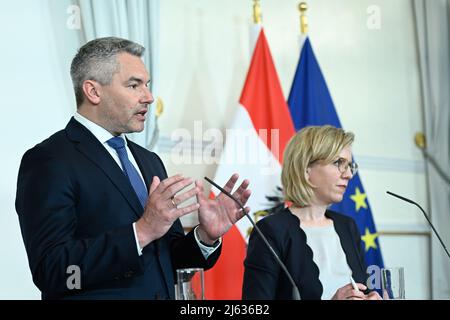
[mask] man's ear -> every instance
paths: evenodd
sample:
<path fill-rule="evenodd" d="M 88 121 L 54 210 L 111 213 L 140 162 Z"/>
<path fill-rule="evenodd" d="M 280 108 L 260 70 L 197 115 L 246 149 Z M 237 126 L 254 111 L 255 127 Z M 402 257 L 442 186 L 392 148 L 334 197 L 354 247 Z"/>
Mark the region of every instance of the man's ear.
<path fill-rule="evenodd" d="M 101 100 L 100 95 L 102 91 L 101 85 L 97 82 L 93 80 L 85 80 L 83 83 L 82 87 L 84 94 L 86 98 L 90 103 L 94 105 L 98 105 L 99 104 Z"/>

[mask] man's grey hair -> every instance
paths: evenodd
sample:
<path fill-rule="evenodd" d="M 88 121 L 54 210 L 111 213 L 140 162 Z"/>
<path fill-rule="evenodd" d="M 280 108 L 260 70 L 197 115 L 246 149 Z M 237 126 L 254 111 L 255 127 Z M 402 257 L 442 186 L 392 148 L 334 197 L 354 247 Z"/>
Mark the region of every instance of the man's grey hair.
<path fill-rule="evenodd" d="M 109 85 L 114 74 L 120 70 L 120 65 L 117 59 L 117 55 L 121 53 L 127 53 L 142 58 L 145 48 L 141 45 L 128 40 L 115 37 L 106 37 L 92 40 L 80 48 L 72 61 L 70 71 L 75 93 L 77 106 L 78 107 L 84 102 L 84 96 L 82 88 L 83 82 L 87 80 L 93 80 L 98 82 L 103 85 Z"/>

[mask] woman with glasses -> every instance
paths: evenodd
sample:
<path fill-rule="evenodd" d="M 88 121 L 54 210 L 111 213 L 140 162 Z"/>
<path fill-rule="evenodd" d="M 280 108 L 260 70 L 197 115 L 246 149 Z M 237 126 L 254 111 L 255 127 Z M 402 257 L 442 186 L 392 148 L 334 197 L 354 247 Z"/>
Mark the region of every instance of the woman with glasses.
<path fill-rule="evenodd" d="M 291 205 L 261 220 L 257 224 L 289 271 L 299 290 L 301 299 L 381 299 L 376 292 L 369 292 L 365 284 L 367 279 L 364 251 L 361 245 L 360 233 L 353 219 L 345 215 L 328 210 L 329 206 L 342 200 L 350 179 L 355 175 L 358 166 L 352 160 L 351 146 L 354 140 L 354 134 L 331 126 L 310 126 L 299 131 L 289 142 L 285 151 L 281 178 L 283 187 L 284 200 Z M 291 283 L 257 232 L 253 231 L 250 237 L 245 264 L 243 291 L 243 299 L 292 299 L 293 289 Z"/>

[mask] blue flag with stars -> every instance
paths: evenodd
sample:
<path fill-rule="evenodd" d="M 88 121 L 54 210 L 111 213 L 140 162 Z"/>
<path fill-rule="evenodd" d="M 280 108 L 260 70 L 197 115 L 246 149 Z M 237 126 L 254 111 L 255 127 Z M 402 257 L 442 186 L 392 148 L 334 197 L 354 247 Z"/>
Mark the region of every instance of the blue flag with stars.
<path fill-rule="evenodd" d="M 288 104 L 295 127 L 297 131 L 306 126 L 311 125 L 331 125 L 342 129 L 342 127 L 324 78 L 311 46 L 309 39 L 307 37 L 301 51 L 299 61 L 291 88 L 288 100 Z M 353 218 L 356 222 L 361 233 L 362 243 L 365 249 L 365 257 L 367 265 L 378 265 L 381 269 L 383 266 L 383 262 L 377 234 L 372 214 L 367 197 L 360 179 L 358 171 L 355 176 L 349 182 L 348 187 L 343 199 L 340 203 L 334 204 L 330 209 L 347 215 Z"/>

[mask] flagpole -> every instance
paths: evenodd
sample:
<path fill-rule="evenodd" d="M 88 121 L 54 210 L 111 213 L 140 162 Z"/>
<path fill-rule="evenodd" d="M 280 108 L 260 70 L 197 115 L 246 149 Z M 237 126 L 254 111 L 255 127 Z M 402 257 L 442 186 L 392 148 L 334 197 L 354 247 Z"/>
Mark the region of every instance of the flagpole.
<path fill-rule="evenodd" d="M 306 35 L 308 32 L 308 20 L 306 14 L 305 14 L 308 8 L 307 3 L 305 2 L 300 2 L 298 6 L 298 10 L 300 11 L 300 31 L 302 35 Z"/>
<path fill-rule="evenodd" d="M 254 4 L 253 5 L 253 20 L 254 24 L 259 24 L 260 26 L 262 19 L 262 14 L 261 7 L 259 1 L 260 0 L 253 0 Z"/>
<path fill-rule="evenodd" d="M 253 2 L 253 22 L 250 27 L 250 57 L 252 57 L 255 45 L 262 27 L 262 11 L 261 6 L 259 0 L 252 0 Z"/>
<path fill-rule="evenodd" d="M 299 40 L 300 52 L 303 47 L 304 41 L 306 40 L 308 32 L 308 19 L 306 13 L 308 6 L 306 2 L 300 2 L 298 5 L 298 9 L 300 13 L 300 33 Z"/>

